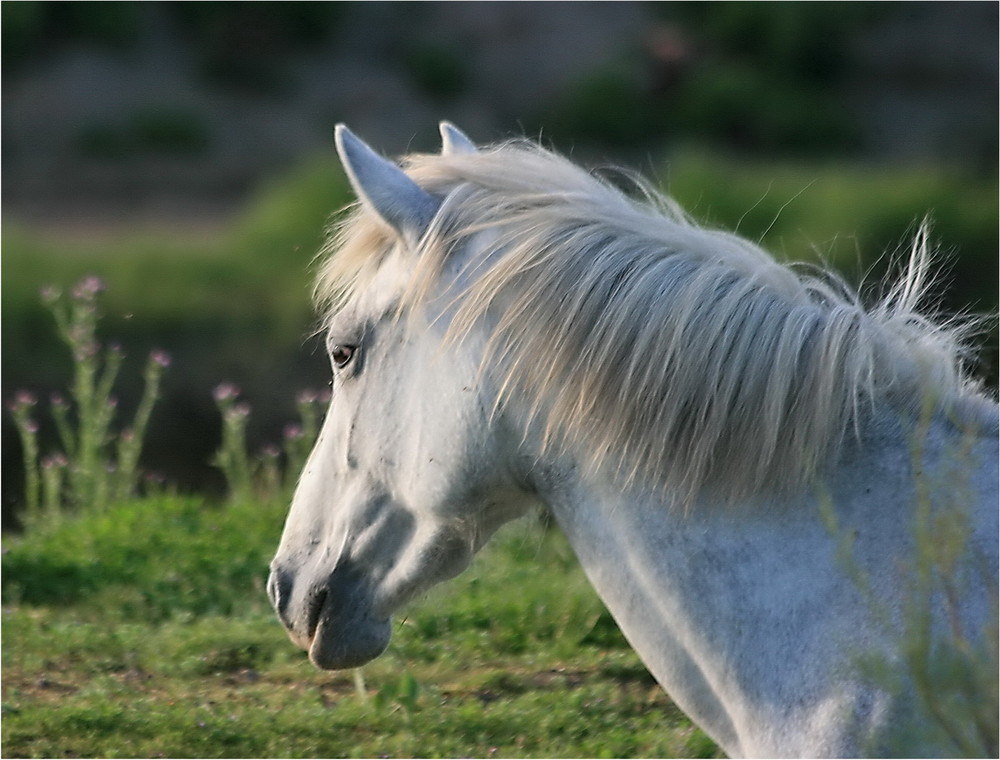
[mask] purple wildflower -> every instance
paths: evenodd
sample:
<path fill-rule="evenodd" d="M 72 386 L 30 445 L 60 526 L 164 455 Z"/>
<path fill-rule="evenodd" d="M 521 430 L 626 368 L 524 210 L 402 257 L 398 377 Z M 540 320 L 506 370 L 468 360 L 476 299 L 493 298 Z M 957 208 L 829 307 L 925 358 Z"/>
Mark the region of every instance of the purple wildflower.
<path fill-rule="evenodd" d="M 51 285 L 46 285 L 40 289 L 40 295 L 43 303 L 51 305 L 58 301 L 62 294 L 59 289 Z"/>
<path fill-rule="evenodd" d="M 96 276 L 92 275 L 86 277 L 74 286 L 72 293 L 75 298 L 83 300 L 90 300 L 105 289 L 105 285 L 102 279 Z"/>
<path fill-rule="evenodd" d="M 150 354 L 150 361 L 151 361 L 163 368 L 169 367 L 171 363 L 171 355 L 165 351 L 158 349 L 154 349 Z"/>
<path fill-rule="evenodd" d="M 18 406 L 25 407 L 35 406 L 36 402 L 36 398 L 31 392 L 22 390 L 17 392 L 14 403 Z"/>
<path fill-rule="evenodd" d="M 60 453 L 57 453 L 43 458 L 42 463 L 43 468 L 47 469 L 60 468 L 68 467 L 68 461 L 64 455 Z"/>
<path fill-rule="evenodd" d="M 239 396 L 240 390 L 237 386 L 231 383 L 221 383 L 213 389 L 213 396 L 216 402 L 222 402 L 232 400 Z"/>
<path fill-rule="evenodd" d="M 318 395 L 316 391 L 307 389 L 300 392 L 297 398 L 297 403 L 302 404 L 308 404 L 315 403 L 318 399 Z"/>

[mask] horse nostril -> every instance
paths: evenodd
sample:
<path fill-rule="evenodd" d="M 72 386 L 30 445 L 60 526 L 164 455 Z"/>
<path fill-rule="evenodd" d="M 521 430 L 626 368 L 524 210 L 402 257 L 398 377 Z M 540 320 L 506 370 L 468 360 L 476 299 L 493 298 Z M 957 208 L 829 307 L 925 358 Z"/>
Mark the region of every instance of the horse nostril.
<path fill-rule="evenodd" d="M 328 597 L 329 592 L 326 585 L 316 587 L 310 595 L 309 605 L 307 619 L 307 637 L 311 639 L 314 635 L 319 624 L 319 620 Z"/>
<path fill-rule="evenodd" d="M 273 571 L 269 575 L 266 586 L 266 591 L 272 606 L 276 607 L 278 602 L 280 592 L 276 575 Z"/>
<path fill-rule="evenodd" d="M 271 603 L 281 621 L 286 627 L 290 627 L 290 622 L 286 613 L 289 603 L 291 595 L 291 582 L 287 575 L 277 570 L 273 570 L 269 576 L 266 587 L 267 593 Z"/>

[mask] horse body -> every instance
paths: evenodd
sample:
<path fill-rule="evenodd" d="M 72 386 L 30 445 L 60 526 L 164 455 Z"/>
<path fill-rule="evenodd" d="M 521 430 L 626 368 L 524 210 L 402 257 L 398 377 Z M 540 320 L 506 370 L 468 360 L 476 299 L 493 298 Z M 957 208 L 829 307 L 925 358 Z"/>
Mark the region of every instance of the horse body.
<path fill-rule="evenodd" d="M 710 241 L 721 252 L 575 277 L 586 285 L 563 293 L 546 272 L 559 252 L 510 261 L 511 247 L 537 248 L 537 221 L 506 229 L 460 213 L 476 203 L 471 193 L 491 180 L 441 180 L 433 161 L 410 169 L 419 183 L 340 128 L 337 145 L 362 204 L 336 241 L 320 295 L 330 311 L 326 329 L 334 376 L 332 405 L 296 492 L 269 582 L 268 591 L 292 638 L 323 668 L 356 667 L 381 653 L 390 641 L 390 615 L 424 589 L 460 572 L 499 526 L 541 503 L 553 512 L 593 585 L 648 668 L 680 707 L 731 755 L 796 756 L 952 752 L 956 736 L 926 730 L 926 710 L 907 664 L 907 633 L 915 609 L 922 633 L 959 636 L 977 646 L 997 613 L 997 418 L 995 405 L 969 391 L 931 359 L 944 353 L 933 329 L 913 333 L 913 315 L 874 326 L 852 312 L 838 323 L 822 315 L 850 310 L 817 285 L 806 295 L 774 263 L 723 238 Z M 638 363 L 631 358 L 658 347 L 659 332 L 627 332 L 652 305 L 628 304 L 615 324 L 587 323 L 586 303 L 606 304 L 626 289 L 670 295 L 676 310 L 690 311 L 685 324 L 661 323 L 679 339 L 663 348 L 673 364 L 688 358 L 712 393 L 703 395 L 697 378 Z M 472 169 L 478 157 L 467 137 L 443 124 L 447 166 Z M 543 163 L 505 219 L 522 221 L 531 198 L 545 199 L 550 166 Z M 745 353 L 755 336 L 738 326 L 750 324 L 768 346 L 798 372 L 779 372 Z M 720 326 L 705 330 L 705 303 L 724 288 L 736 288 Z M 926 584 L 919 558 L 927 554 L 944 566 L 944 582 Z M 662 450 L 655 435 L 628 437 L 628 428 L 653 422 L 671 438 Z M 679 291 L 659 282 L 665 270 L 694 280 L 693 290 Z M 696 230 L 683 228 L 669 247 L 687 250 L 702 243 Z M 587 371 L 586 362 L 629 368 L 624 380 Z M 858 664 L 878 658 L 892 684 L 867 677 Z M 823 375 L 824 361 L 853 366 L 853 380 Z M 555 236 L 571 249 L 587 211 Z M 788 487 L 775 484 L 775 455 L 789 458 Z M 740 451 L 753 441 L 753 416 L 760 415 L 760 445 L 766 456 Z M 650 388 L 652 400 L 611 399 L 603 410 L 592 397 L 626 396 Z M 649 222 L 643 217 L 618 235 L 642 237 Z M 506 266 L 504 287 L 475 290 Z M 959 536 L 942 554 L 928 550 L 946 534 Z M 821 405 L 831 424 L 802 408 L 808 400 Z M 562 187 L 562 198 L 573 200 L 584 184 Z M 698 281 L 712 267 L 726 270 L 713 282 Z M 669 379 L 682 396 L 657 391 Z M 715 354 L 696 352 L 696 343 L 715 345 Z M 537 318 L 522 329 L 525 310 Z M 959 740 L 977 728 L 961 726 Z"/>
<path fill-rule="evenodd" d="M 590 580 L 646 665 L 679 706 L 732 756 L 778 757 L 949 754 L 948 740 L 938 736 L 939 745 L 928 745 L 907 732 L 927 715 L 908 701 L 912 690 L 858 677 L 858 661 L 876 655 L 900 669 L 899 678 L 908 677 L 901 653 L 907 611 L 919 591 L 912 587 L 915 488 L 908 439 L 897 436 L 870 449 L 860 449 L 830 479 L 829 505 L 835 505 L 838 534 L 833 534 L 816 499 L 808 495 L 759 511 L 699 504 L 687 516 L 664 508 L 658 494 L 624 493 L 597 482 L 554 472 L 541 478 L 540 489 L 574 548 Z M 976 526 L 962 572 L 978 593 L 966 598 L 960 612 L 963 631 L 985 632 L 995 613 L 989 594 L 990 568 L 996 568 L 997 512 L 989 503 L 996 484 L 984 476 L 971 489 L 977 512 L 966 517 Z M 853 537 L 851 561 L 872 583 L 870 601 L 861 601 L 859 588 L 847 576 L 839 550 L 844 536 Z M 984 473 L 998 456 L 995 437 L 977 438 L 974 457 Z M 941 422 L 934 424 L 933 441 L 959 447 L 955 433 Z M 948 466 L 937 456 L 927 457 L 928 471 Z"/>

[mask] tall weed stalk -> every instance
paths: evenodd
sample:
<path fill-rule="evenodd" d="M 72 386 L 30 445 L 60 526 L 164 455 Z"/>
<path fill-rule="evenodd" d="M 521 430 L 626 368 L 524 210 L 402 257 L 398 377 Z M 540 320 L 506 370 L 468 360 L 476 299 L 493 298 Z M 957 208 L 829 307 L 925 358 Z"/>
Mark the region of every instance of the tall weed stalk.
<path fill-rule="evenodd" d="M 25 480 L 25 524 L 29 526 L 45 519 L 55 519 L 67 510 L 101 510 L 109 504 L 128 498 L 136 492 L 140 479 L 139 461 L 148 424 L 159 393 L 163 371 L 170 363 L 170 355 L 158 350 L 152 351 L 145 365 L 143 393 L 130 424 L 116 433 L 114 425 L 119 406 L 112 392 L 126 355 L 117 344 L 102 346 L 96 337 L 99 318 L 98 299 L 105 286 L 99 278 L 90 276 L 75 284 L 68 297 L 51 286 L 42 290 L 42 300 L 53 315 L 59 336 L 70 351 L 73 361 L 73 376 L 68 395 L 52 394 L 49 406 L 62 449 L 42 456 L 38 422 L 34 416 L 38 402 L 32 393 L 20 390 L 9 405 L 22 445 Z"/>
<path fill-rule="evenodd" d="M 222 432 L 220 445 L 212 462 L 222 471 L 227 483 L 229 499 L 240 502 L 257 499 L 289 499 L 318 434 L 323 411 L 330 397 L 328 392 L 303 391 L 299 394 L 296 404 L 300 421 L 284 426 L 282 448 L 271 445 L 265 446 L 255 458 L 250 456 L 247 446 L 247 428 L 251 412 L 250 404 L 240 399 L 241 390 L 232 383 L 222 383 L 214 389 L 213 396 L 222 418 Z"/>

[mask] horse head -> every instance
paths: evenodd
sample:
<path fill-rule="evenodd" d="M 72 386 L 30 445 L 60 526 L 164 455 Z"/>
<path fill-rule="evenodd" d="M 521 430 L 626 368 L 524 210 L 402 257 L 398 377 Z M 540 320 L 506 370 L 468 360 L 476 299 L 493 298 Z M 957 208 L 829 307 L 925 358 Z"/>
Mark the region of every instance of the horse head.
<path fill-rule="evenodd" d="M 336 129 L 337 150 L 360 204 L 357 214 L 380 229 L 370 254 L 371 276 L 357 285 L 326 324 L 327 347 L 332 369 L 332 398 L 323 427 L 298 484 L 268 582 L 268 593 L 292 640 L 322 669 L 357 667 L 382 653 L 391 638 L 390 616 L 403 604 L 429 586 L 460 573 L 498 525 L 527 508 L 527 499 L 513 472 L 514 445 L 497 432 L 503 421 L 491 412 L 473 341 L 442 344 L 449 317 L 446 294 L 428 300 L 428 306 L 401 313 L 401 298 L 419 258 L 419 245 L 438 214 L 443 200 L 420 186 L 398 166 L 385 160 L 342 125 Z M 443 155 L 469 154 L 476 150 L 470 140 L 448 123 L 442 123 Z"/>

